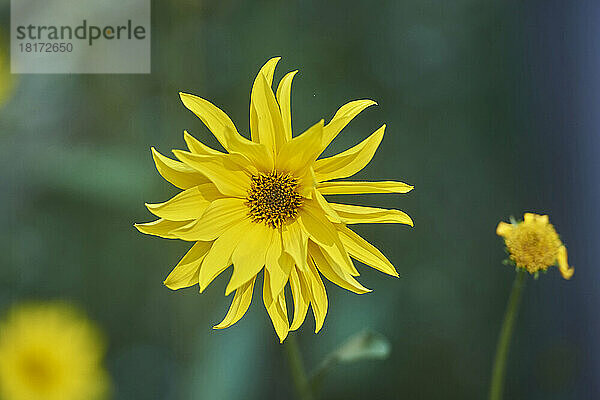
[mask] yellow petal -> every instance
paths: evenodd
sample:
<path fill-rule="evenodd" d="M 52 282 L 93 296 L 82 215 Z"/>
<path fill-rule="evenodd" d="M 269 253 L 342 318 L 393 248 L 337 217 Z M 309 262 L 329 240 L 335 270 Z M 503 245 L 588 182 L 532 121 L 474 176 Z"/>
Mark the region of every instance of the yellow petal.
<path fill-rule="evenodd" d="M 331 206 L 318 190 L 314 190 L 314 198 L 320 207 L 330 220 L 335 223 L 340 223 L 341 221 L 339 216 L 335 210 Z"/>
<path fill-rule="evenodd" d="M 359 272 L 357 271 L 341 241 L 337 235 L 335 241 L 332 245 L 324 244 L 319 244 L 322 251 L 327 255 L 331 262 L 337 264 L 344 272 L 349 274 L 353 276 L 358 276 Z"/>
<path fill-rule="evenodd" d="M 159 173 L 168 182 L 181 189 L 187 189 L 210 181 L 206 177 L 194 169 L 181 162 L 173 160 L 161 154 L 153 147 L 151 149 L 154 162 Z"/>
<path fill-rule="evenodd" d="M 406 193 L 412 190 L 414 187 L 405 183 L 392 181 L 372 182 L 350 181 L 340 181 L 338 182 L 323 182 L 318 185 L 318 191 L 323 195 L 346 194 L 364 194 L 387 193 Z"/>
<path fill-rule="evenodd" d="M 536 218 L 536 214 L 532 213 L 525 213 L 524 216 L 524 222 L 533 222 Z"/>
<path fill-rule="evenodd" d="M 247 207 L 245 204 L 245 200 L 236 198 L 224 198 L 213 201 L 206 209 L 201 218 L 171 232 L 178 238 L 189 241 L 209 241 L 214 240 L 230 227 L 247 218 Z"/>
<path fill-rule="evenodd" d="M 342 226 L 338 228 L 340 239 L 344 247 L 353 258 L 384 273 L 398 277 L 398 273 L 391 263 L 379 250 L 356 233 L 345 226 Z"/>
<path fill-rule="evenodd" d="M 319 207 L 314 200 L 304 200 L 304 202 L 298 213 L 298 220 L 304 231 L 308 233 L 309 237 L 318 243 L 331 245 L 335 243 L 337 233 L 335 229 L 324 213 Z"/>
<path fill-rule="evenodd" d="M 258 166 L 267 170 L 273 169 L 273 157 L 269 151 L 260 144 L 251 141 L 239 134 L 233 123 L 225 113 L 206 100 L 189 94 L 180 93 L 181 98 L 185 106 L 197 115 L 205 124 L 226 150 L 231 153 L 236 152 L 242 154 L 247 157 Z M 210 149 L 205 146 L 204 153 L 199 154 L 211 153 L 213 155 L 223 154 Z M 185 137 L 189 147 L 190 138 Z M 202 146 L 195 146 L 196 149 Z"/>
<path fill-rule="evenodd" d="M 250 186 L 250 175 L 241 165 L 243 157 L 238 154 L 230 154 L 218 156 L 199 155 L 174 149 L 173 153 L 186 164 L 202 173 L 212 181 L 220 192 L 226 195 L 244 198 Z"/>
<path fill-rule="evenodd" d="M 270 86 L 263 75 L 259 74 L 256 79 L 252 91 L 252 103 L 256 112 L 259 142 L 264 145 L 272 151 L 275 156 L 285 141 L 285 136 L 282 118 L 280 110 L 272 90 Z"/>
<path fill-rule="evenodd" d="M 300 176 L 305 174 L 307 169 L 312 165 L 320 153 L 319 144 L 322 139 L 323 125 L 324 121 L 322 120 L 303 133 L 297 136 L 290 141 L 284 144 L 278 154 L 276 160 L 276 169 L 281 172 L 289 172 L 296 176 Z"/>
<path fill-rule="evenodd" d="M 505 238 L 512 232 L 513 226 L 514 225 L 503 222 L 500 222 L 497 227 L 496 231 L 497 235 Z"/>
<path fill-rule="evenodd" d="M 337 111 L 331 121 L 325 126 L 324 131 L 323 140 L 321 148 L 324 150 L 346 125 L 355 117 L 366 108 L 372 105 L 376 105 L 377 103 L 371 100 L 355 100 L 344 105 Z"/>
<path fill-rule="evenodd" d="M 343 288 L 358 294 L 362 294 L 370 292 L 372 291 L 364 287 L 349 274 L 345 271 L 332 259 L 328 256 L 327 252 L 321 250 L 318 245 L 311 241 L 309 241 L 309 253 L 318 269 L 321 274 L 330 281 Z"/>
<path fill-rule="evenodd" d="M 569 280 L 574 273 L 574 268 L 569 267 L 567 259 L 567 250 L 564 245 L 559 248 L 557 258 L 559 269 L 564 279 Z"/>
<path fill-rule="evenodd" d="M 307 244 L 308 238 L 307 234 L 296 220 L 283 226 L 282 229 L 282 234 L 283 248 L 287 254 L 289 254 L 293 259 L 298 267 L 303 270 L 307 270 Z"/>
<path fill-rule="evenodd" d="M 284 131 L 285 135 L 284 136 L 286 142 L 292 139 L 292 131 L 291 108 L 291 88 L 293 79 L 298 70 L 287 73 L 281 80 L 278 86 L 276 97 L 280 107 Z"/>
<path fill-rule="evenodd" d="M 283 290 L 288 280 L 291 270 L 294 265 L 294 260 L 290 255 L 283 251 L 283 241 L 281 233 L 275 230 L 272 241 L 266 254 L 266 261 L 265 266 L 270 275 L 271 292 L 274 296 L 278 296 Z"/>
<path fill-rule="evenodd" d="M 212 183 L 206 183 L 183 191 L 166 202 L 155 204 L 145 203 L 148 210 L 158 217 L 174 221 L 187 221 L 200 218 L 203 213 L 211 202 L 223 196 Z"/>
<path fill-rule="evenodd" d="M 180 92 L 180 97 L 184 105 L 197 116 L 199 117 L 224 148 L 229 151 L 236 142 L 245 140 L 238 132 L 235 126 L 227 114 L 208 101 L 199 97 L 189 94 Z"/>
<path fill-rule="evenodd" d="M 310 293 L 311 297 L 310 300 L 311 306 L 315 320 L 315 333 L 318 333 L 322 327 L 327 313 L 328 305 L 328 300 L 326 291 L 320 276 L 312 259 L 310 259 L 308 264 L 309 270 L 306 274 L 299 271 L 304 277 L 310 287 Z"/>
<path fill-rule="evenodd" d="M 170 232 L 182 227 L 190 223 L 192 221 L 171 221 L 163 219 L 159 219 L 153 222 L 145 223 L 135 224 L 136 229 L 142 233 L 161 237 L 169 239 L 175 239 L 178 237 Z"/>
<path fill-rule="evenodd" d="M 205 145 L 201 142 L 195 138 L 186 131 L 184 131 L 184 140 L 190 152 L 197 154 L 204 155 L 220 155 L 224 153 L 213 149 Z"/>
<path fill-rule="evenodd" d="M 337 212 L 343 222 L 347 224 L 370 223 L 399 223 L 413 226 L 413 221 L 407 214 L 399 210 L 391 209 L 385 209 L 334 203 L 330 203 L 331 207 Z"/>
<path fill-rule="evenodd" d="M 292 268 L 289 277 L 290 286 L 291 288 L 294 306 L 294 315 L 290 330 L 291 331 L 297 330 L 301 326 L 305 319 L 310 301 L 310 294 L 308 285 L 299 273 L 296 268 Z"/>
<path fill-rule="evenodd" d="M 317 181 L 319 182 L 348 177 L 353 175 L 363 169 L 369 163 L 377 149 L 384 135 L 385 124 L 369 137 L 357 145 L 335 156 L 321 159 L 316 161 L 314 169 Z"/>
<path fill-rule="evenodd" d="M 228 312 L 221 323 L 213 327 L 213 329 L 224 329 L 234 324 L 241 319 L 249 308 L 252 298 L 253 290 L 256 279 L 255 277 L 237 289 Z"/>
<path fill-rule="evenodd" d="M 263 301 L 270 317 L 276 332 L 281 342 L 286 338 L 289 331 L 289 321 L 287 315 L 287 309 L 285 300 L 285 296 L 283 292 L 278 296 L 272 296 L 270 286 L 270 274 L 266 269 L 264 272 Z"/>
<path fill-rule="evenodd" d="M 252 162 L 252 167 L 256 169 L 261 172 L 271 172 L 274 168 L 274 158 L 272 153 L 265 145 L 258 143 L 248 142 L 251 144 L 245 147 L 238 152 Z"/>
<path fill-rule="evenodd" d="M 225 294 L 228 295 L 242 285 L 258 274 L 265 264 L 267 251 L 271 243 L 274 231 L 275 230 L 261 223 L 253 223 L 250 228 L 246 230 L 232 255 L 234 270 L 229 283 L 226 288 Z"/>
<path fill-rule="evenodd" d="M 308 233 L 309 238 L 321 246 L 334 261 L 350 274 L 356 276 L 359 274 L 342 245 L 335 227 L 327 218 L 322 210 L 318 206 L 314 200 L 305 200 L 303 205 L 298 214 L 298 220 L 303 228 Z"/>
<path fill-rule="evenodd" d="M 196 242 L 167 277 L 164 282 L 167 287 L 173 290 L 192 286 L 198 283 L 199 269 L 201 263 L 211 247 L 212 243 L 210 242 Z"/>
<path fill-rule="evenodd" d="M 313 196 L 314 189 L 317 185 L 317 183 L 314 172 L 313 168 L 308 168 L 305 174 L 298 177 L 299 186 L 298 187 L 298 191 L 301 196 L 311 199 Z"/>
<path fill-rule="evenodd" d="M 231 265 L 231 257 L 233 252 L 244 235 L 250 227 L 251 221 L 245 220 L 228 229 L 216 239 L 201 265 L 199 276 L 199 284 L 200 292 L 203 292 L 210 283 L 221 273 Z"/>
<path fill-rule="evenodd" d="M 258 73 L 253 86 L 253 90 L 257 85 L 257 81 L 262 75 L 265 79 L 268 87 L 272 86 L 273 77 L 276 66 L 279 61 L 282 57 L 273 57 L 265 63 Z M 255 94 L 251 93 L 250 116 L 250 129 L 252 141 L 259 143 L 258 120 L 256 111 L 254 107 L 253 100 L 254 95 Z"/>

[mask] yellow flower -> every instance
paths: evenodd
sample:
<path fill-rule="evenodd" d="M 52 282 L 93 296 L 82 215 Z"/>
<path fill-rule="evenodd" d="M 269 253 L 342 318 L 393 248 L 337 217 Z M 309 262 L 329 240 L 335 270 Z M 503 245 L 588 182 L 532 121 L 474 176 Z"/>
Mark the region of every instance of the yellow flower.
<path fill-rule="evenodd" d="M 291 83 L 296 71 L 284 75 L 274 95 L 271 87 L 275 67 L 280 58 L 273 58 L 262 67 L 252 86 L 250 113 L 250 141 L 242 136 L 226 114 L 208 101 L 189 94 L 179 93 L 183 104 L 201 119 L 225 149 L 226 153 L 209 148 L 184 131 L 184 139 L 190 151 L 172 151 L 179 161 L 168 158 L 151 149 L 158 172 L 168 181 L 183 191 L 168 201 L 160 204 L 147 204 L 147 208 L 160 219 L 153 222 L 135 225 L 142 233 L 196 242 L 165 280 L 165 285 L 173 290 L 198 284 L 201 292 L 221 273 L 233 263 L 233 272 L 226 289 L 226 296 L 235 291 L 229 312 L 216 329 L 226 328 L 238 321 L 248 309 L 258 273 L 264 268 L 263 301 L 281 342 L 291 330 L 299 329 L 311 305 L 318 333 L 321 328 L 329 305 L 321 275 L 341 287 L 359 294 L 371 292 L 354 279 L 359 275 L 350 257 L 392 276 L 398 276 L 394 267 L 382 253 L 346 225 L 361 223 L 397 223 L 413 225 L 411 218 L 402 211 L 333 203 L 326 201 L 323 195 L 377 193 L 406 193 L 414 188 L 404 183 L 391 181 L 380 182 L 330 181 L 354 175 L 368 164 L 383 138 L 385 124 L 359 144 L 335 156 L 317 159 L 343 128 L 364 109 L 377 103 L 370 100 L 353 101 L 341 107 L 327 125 L 322 120 L 301 134 L 293 137 L 290 106 Z M 293 321 L 289 324 L 284 288 L 289 282 L 294 306 Z"/>
<path fill-rule="evenodd" d="M 12 93 L 15 86 L 15 81 L 14 76 L 10 72 L 10 65 L 8 53 L 8 47 L 7 43 L 4 39 L 3 35 L 0 35 L 0 107 L 4 106 L 4 105 L 9 99 Z"/>
<path fill-rule="evenodd" d="M 102 341 L 95 326 L 72 308 L 62 303 L 20 305 L 14 307 L 0 326 L 0 398 L 10 400 L 96 400 L 105 398 L 108 387 L 108 378 L 100 363 L 104 352 Z"/>
<path fill-rule="evenodd" d="M 504 222 L 499 223 L 496 231 L 498 235 L 503 237 L 511 258 L 518 268 L 525 268 L 529 273 L 534 274 L 540 271 L 545 271 L 551 266 L 557 264 L 564 279 L 570 279 L 574 272 L 574 269 L 569 267 L 567 260 L 567 251 L 549 220 L 547 215 L 539 215 L 531 213 L 525 213 L 523 222 L 513 224 L 509 224 Z"/>

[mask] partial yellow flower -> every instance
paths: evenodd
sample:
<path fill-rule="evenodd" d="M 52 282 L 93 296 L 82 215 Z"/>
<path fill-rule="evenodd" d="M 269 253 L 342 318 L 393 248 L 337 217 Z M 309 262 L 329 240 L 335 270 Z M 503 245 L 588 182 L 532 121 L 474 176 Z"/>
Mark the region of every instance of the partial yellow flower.
<path fill-rule="evenodd" d="M 32 304 L 15 306 L 0 325 L 0 398 L 10 400 L 98 400 L 106 398 L 108 387 L 108 377 L 101 364 L 105 349 L 97 328 L 77 311 L 63 303 Z"/>
<path fill-rule="evenodd" d="M 10 74 L 10 68 L 9 53 L 8 44 L 4 37 L 0 31 L 0 108 L 9 100 L 15 86 L 15 75 Z"/>
<path fill-rule="evenodd" d="M 248 309 L 258 274 L 264 270 L 263 301 L 281 342 L 291 330 L 297 330 L 304 321 L 310 304 L 316 321 L 315 333 L 321 329 L 328 309 L 328 300 L 321 276 L 342 287 L 358 294 L 371 292 L 354 278 L 359 275 L 350 257 L 390 275 L 398 276 L 394 267 L 380 251 L 347 226 L 362 223 L 397 223 L 413 225 L 411 218 L 402 211 L 327 202 L 325 194 L 406 193 L 413 189 L 409 184 L 391 181 L 379 182 L 331 181 L 354 175 L 370 162 L 383 137 L 385 124 L 359 144 L 335 156 L 318 159 L 323 151 L 349 122 L 364 109 L 377 103 L 370 100 L 355 100 L 341 107 L 327 124 L 322 120 L 299 135 L 293 136 L 290 105 L 292 79 L 297 71 L 290 72 L 282 78 L 275 93 L 271 88 L 275 67 L 280 58 L 273 58 L 262 67 L 252 86 L 250 112 L 250 140 L 242 136 L 226 114 L 208 101 L 190 94 L 179 93 L 183 104 L 200 118 L 227 151 L 221 152 L 208 147 L 184 131 L 184 139 L 190 151 L 173 150 L 178 161 L 164 156 L 153 148 L 152 152 L 157 169 L 165 179 L 183 191 L 167 202 L 146 206 L 159 220 L 135 226 L 141 232 L 166 238 L 196 242 L 165 280 L 165 285 L 173 290 L 198 284 L 201 292 L 221 273 L 233 264 L 233 272 L 225 294 L 235 293 L 231 306 L 224 320 L 213 328 L 226 328 L 238 321 Z M 284 288 L 289 284 L 295 313 L 290 325 Z"/>
<path fill-rule="evenodd" d="M 529 273 L 534 274 L 540 271 L 545 271 L 551 266 L 558 264 L 559 269 L 564 279 L 570 279 L 574 272 L 574 269 L 569 267 L 567 260 L 567 251 L 549 220 L 547 215 L 539 215 L 531 213 L 525 213 L 523 222 L 511 224 L 503 222 L 499 223 L 496 231 L 498 235 L 503 237 L 508 250 L 510 254 L 510 259 L 515 263 L 518 268 L 525 268 Z"/>

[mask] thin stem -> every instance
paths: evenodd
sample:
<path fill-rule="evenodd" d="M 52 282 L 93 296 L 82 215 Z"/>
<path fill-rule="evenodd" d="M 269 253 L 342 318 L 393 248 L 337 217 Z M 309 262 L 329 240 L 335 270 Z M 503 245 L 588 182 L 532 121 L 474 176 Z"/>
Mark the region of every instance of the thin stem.
<path fill-rule="evenodd" d="M 492 373 L 492 378 L 489 396 L 489 400 L 502 400 L 506 367 L 506 363 L 513 331 L 519 307 L 522 292 L 524 287 L 526 271 L 520 268 L 516 274 L 511 293 L 509 298 L 502 325 L 498 342 Z"/>
<path fill-rule="evenodd" d="M 289 335 L 284 343 L 285 351 L 289 365 L 290 371 L 299 400 L 313 400 L 313 396 L 305 370 L 299 346 L 295 336 L 293 335 Z"/>

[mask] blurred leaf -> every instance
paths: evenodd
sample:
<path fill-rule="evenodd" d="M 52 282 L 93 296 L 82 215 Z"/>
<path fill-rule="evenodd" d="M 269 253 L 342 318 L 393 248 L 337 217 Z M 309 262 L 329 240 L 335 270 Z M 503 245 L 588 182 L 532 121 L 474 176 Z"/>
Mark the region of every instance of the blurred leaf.
<path fill-rule="evenodd" d="M 352 336 L 337 349 L 332 355 L 338 362 L 354 362 L 363 360 L 378 359 L 376 360 L 386 359 L 389 355 L 391 346 L 388 340 L 382 335 L 375 332 L 365 331 Z"/>
<path fill-rule="evenodd" d="M 311 378 L 311 383 L 315 391 L 320 386 L 325 375 L 339 363 L 351 363 L 364 360 L 381 360 L 385 359 L 389 356 L 391 348 L 390 343 L 386 337 L 376 332 L 366 330 L 358 333 L 349 338 L 339 347 L 327 356 L 320 365 L 314 372 Z"/>

